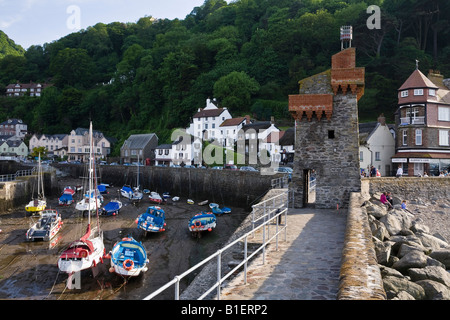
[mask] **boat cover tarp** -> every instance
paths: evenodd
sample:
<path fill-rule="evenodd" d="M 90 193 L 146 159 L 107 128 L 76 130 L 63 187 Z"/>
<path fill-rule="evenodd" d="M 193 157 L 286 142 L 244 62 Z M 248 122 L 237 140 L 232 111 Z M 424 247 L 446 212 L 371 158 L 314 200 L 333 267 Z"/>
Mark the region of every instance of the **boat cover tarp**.
<path fill-rule="evenodd" d="M 108 213 L 118 211 L 120 208 L 120 204 L 118 202 L 112 201 L 111 201 L 103 207 L 103 210 L 107 212 Z"/>
<path fill-rule="evenodd" d="M 62 203 L 69 203 L 74 200 L 73 199 L 72 194 L 68 193 L 64 193 L 64 195 L 63 193 L 59 199 L 59 202 Z"/>

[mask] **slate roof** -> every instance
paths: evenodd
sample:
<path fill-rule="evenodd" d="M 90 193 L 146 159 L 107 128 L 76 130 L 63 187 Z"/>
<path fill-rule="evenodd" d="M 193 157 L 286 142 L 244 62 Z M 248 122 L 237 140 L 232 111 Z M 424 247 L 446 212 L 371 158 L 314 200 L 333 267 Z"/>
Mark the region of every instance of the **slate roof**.
<path fill-rule="evenodd" d="M 139 149 L 143 148 L 155 137 L 157 138 L 156 134 L 152 133 L 148 134 L 140 134 L 130 135 L 129 137 L 124 143 L 122 147 L 123 148 L 135 149 Z"/>
<path fill-rule="evenodd" d="M 412 88 L 431 88 L 438 89 L 438 86 L 437 86 L 423 74 L 420 70 L 416 69 L 403 84 L 398 90 L 404 90 Z"/>
<path fill-rule="evenodd" d="M 220 114 L 226 110 L 227 109 L 222 108 L 218 108 L 216 109 L 211 109 L 205 110 L 203 109 L 196 113 L 193 117 L 194 118 L 212 117 L 219 116 Z"/>

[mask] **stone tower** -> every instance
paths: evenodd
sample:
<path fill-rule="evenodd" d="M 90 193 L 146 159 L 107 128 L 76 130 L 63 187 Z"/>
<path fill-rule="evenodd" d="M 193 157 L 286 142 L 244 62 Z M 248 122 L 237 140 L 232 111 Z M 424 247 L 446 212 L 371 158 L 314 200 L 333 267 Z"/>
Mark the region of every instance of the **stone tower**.
<path fill-rule="evenodd" d="M 294 172 L 290 186 L 295 192 L 295 207 L 303 207 L 314 203 L 316 208 L 348 208 L 350 192 L 359 192 L 361 188 L 359 165 L 359 149 L 358 110 L 357 103 L 364 92 L 364 68 L 357 68 L 355 61 L 355 48 L 349 47 L 332 56 L 332 66 L 330 70 L 299 81 L 299 95 L 289 95 L 289 111 L 296 121 L 296 137 L 294 163 Z M 311 177 L 315 177 L 315 192 L 308 192 Z"/>

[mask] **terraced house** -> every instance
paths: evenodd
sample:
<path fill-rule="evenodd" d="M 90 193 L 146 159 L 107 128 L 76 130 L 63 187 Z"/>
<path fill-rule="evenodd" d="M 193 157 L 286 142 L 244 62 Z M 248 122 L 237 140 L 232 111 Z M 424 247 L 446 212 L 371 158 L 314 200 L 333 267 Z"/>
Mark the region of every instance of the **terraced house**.
<path fill-rule="evenodd" d="M 398 90 L 398 108 L 396 114 L 397 137 L 396 146 L 396 153 L 392 158 L 392 162 L 403 167 L 403 175 L 418 176 L 425 174 L 437 176 L 441 171 L 450 170 L 450 80 L 445 78 L 437 71 L 431 71 L 426 77 L 417 67 Z"/>

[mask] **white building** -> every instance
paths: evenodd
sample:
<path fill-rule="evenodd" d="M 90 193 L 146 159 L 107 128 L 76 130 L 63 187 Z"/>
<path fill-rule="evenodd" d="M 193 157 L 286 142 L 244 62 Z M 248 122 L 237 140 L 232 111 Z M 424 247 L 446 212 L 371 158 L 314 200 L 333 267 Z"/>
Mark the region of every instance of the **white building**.
<path fill-rule="evenodd" d="M 34 133 L 29 142 L 29 149 L 31 153 L 34 148 L 43 147 L 47 149 L 47 154 L 54 154 L 54 151 L 58 150 L 62 148 L 67 148 L 68 144 L 68 134 L 60 134 L 50 135 L 44 134 L 40 135 Z"/>
<path fill-rule="evenodd" d="M 172 160 L 173 160 L 172 144 L 161 144 L 155 148 L 155 165 L 157 166 L 164 165 L 169 166 L 173 164 Z"/>
<path fill-rule="evenodd" d="M 227 108 L 218 108 L 210 99 L 206 99 L 206 108 L 199 108 L 197 113 L 193 116 L 193 120 L 190 125 L 186 130 L 187 133 L 197 138 L 200 138 L 204 140 L 215 140 L 222 139 L 220 126 L 225 120 L 233 118 Z"/>
<path fill-rule="evenodd" d="M 76 130 L 72 130 L 68 138 L 68 157 L 69 161 L 75 161 L 75 160 L 84 162 L 88 161 L 90 149 L 89 136 L 89 130 L 84 128 L 77 128 Z M 111 143 L 101 132 L 93 130 L 93 134 L 94 156 L 98 159 L 104 159 L 110 153 Z"/>
<path fill-rule="evenodd" d="M 377 122 L 363 123 L 359 124 L 359 133 L 360 145 L 359 149 L 360 153 L 360 169 L 365 172 L 369 177 L 371 165 L 380 171 L 381 176 L 391 176 L 392 170 L 393 171 L 391 158 L 395 155 L 395 131 L 393 127 L 386 124 L 384 116 L 380 116 Z"/>
<path fill-rule="evenodd" d="M 233 148 L 238 138 L 239 129 L 240 131 L 243 126 L 251 123 L 250 116 L 246 115 L 248 116 L 243 117 L 231 118 L 224 121 L 220 126 L 220 138 L 218 139 L 218 143 L 223 146 L 227 148 Z"/>

